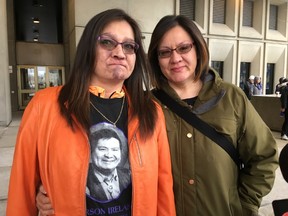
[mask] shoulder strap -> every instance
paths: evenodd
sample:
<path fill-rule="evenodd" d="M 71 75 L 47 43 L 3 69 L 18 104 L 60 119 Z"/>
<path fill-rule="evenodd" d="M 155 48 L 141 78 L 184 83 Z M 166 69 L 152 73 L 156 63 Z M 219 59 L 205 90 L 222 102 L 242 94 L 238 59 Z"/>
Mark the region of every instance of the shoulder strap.
<path fill-rule="evenodd" d="M 155 96 L 164 104 L 180 117 L 195 128 L 208 137 L 217 144 L 225 150 L 230 156 L 236 164 L 238 167 L 242 168 L 242 165 L 238 152 L 225 136 L 216 131 L 214 128 L 199 118 L 187 108 L 182 106 L 178 103 L 176 101 L 163 91 L 158 89 L 152 91 Z"/>

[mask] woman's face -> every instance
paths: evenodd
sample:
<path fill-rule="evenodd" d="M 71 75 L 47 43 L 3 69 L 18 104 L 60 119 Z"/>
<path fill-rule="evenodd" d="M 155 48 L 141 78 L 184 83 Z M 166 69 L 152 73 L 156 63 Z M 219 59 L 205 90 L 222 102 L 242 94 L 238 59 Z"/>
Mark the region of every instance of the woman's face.
<path fill-rule="evenodd" d="M 113 170 L 117 167 L 121 160 L 121 153 L 120 144 L 119 140 L 113 137 L 109 138 L 105 138 L 99 139 L 97 145 L 93 151 L 92 152 L 92 161 L 96 167 L 100 170 Z"/>
<path fill-rule="evenodd" d="M 104 87 L 107 85 L 114 85 L 118 86 L 120 82 L 121 88 L 125 79 L 129 78 L 134 68 L 136 59 L 136 53 L 125 54 L 121 44 L 116 45 L 115 49 L 109 50 L 105 49 L 103 43 L 111 41 L 111 39 L 119 43 L 128 42 L 133 44 L 134 40 L 134 34 L 132 29 L 130 25 L 125 21 L 113 21 L 104 28 L 101 34 L 105 39 L 101 46 L 99 40 L 98 40 L 96 49 L 95 70 L 92 76 L 91 85 L 94 85 Z"/>
<path fill-rule="evenodd" d="M 161 70 L 163 74 L 167 79 L 169 83 L 172 87 L 181 85 L 189 83 L 194 81 L 195 71 L 197 64 L 197 55 L 195 47 L 193 45 L 191 50 L 183 54 L 179 54 L 175 49 L 172 53 L 170 57 L 158 57 Z M 168 49 L 174 49 L 180 46 L 184 45 L 183 51 L 186 50 L 185 45 L 193 44 L 193 40 L 185 30 L 180 26 L 175 26 L 164 34 L 161 41 L 159 45 L 158 51 L 164 50 L 168 48 Z"/>

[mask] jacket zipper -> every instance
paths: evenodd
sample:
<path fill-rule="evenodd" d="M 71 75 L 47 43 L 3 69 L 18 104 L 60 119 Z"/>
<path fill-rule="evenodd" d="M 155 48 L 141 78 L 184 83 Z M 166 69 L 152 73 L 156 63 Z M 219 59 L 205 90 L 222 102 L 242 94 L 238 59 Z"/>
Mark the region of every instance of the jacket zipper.
<path fill-rule="evenodd" d="M 136 132 L 135 132 L 132 139 L 129 144 L 130 147 L 133 143 L 133 139 L 134 140 L 136 147 L 137 151 L 137 155 L 140 167 L 144 166 L 143 165 L 142 160 L 140 147 L 138 141 L 137 142 Z M 134 195 L 133 180 L 133 175 L 132 166 L 130 161 L 131 174 L 132 188 L 132 193 L 131 208 L 131 212 L 133 216 L 133 199 Z M 131 160 L 131 155 L 129 152 L 129 158 L 131 162 Z"/>
<path fill-rule="evenodd" d="M 139 164 L 141 167 L 143 166 L 141 152 L 139 144 L 137 140 L 136 133 L 135 133 L 133 137 L 133 141 L 134 139 L 136 144 L 137 153 Z"/>
<path fill-rule="evenodd" d="M 130 146 L 132 146 L 132 145 L 134 138 L 137 146 L 137 150 L 139 161 L 140 166 L 142 166 L 142 162 L 140 153 L 140 149 L 138 144 L 136 136 L 136 131 L 139 129 L 137 128 L 134 133 L 133 137 L 129 143 L 128 142 L 127 140 L 129 160 L 131 173 L 132 190 L 131 205 L 131 215 L 134 215 L 133 204 L 134 193 L 133 178 L 133 173 L 132 168 L 133 168 L 131 164 L 131 159 Z M 129 111 L 129 100 L 128 101 L 128 113 Z M 127 92 L 124 86 L 125 94 L 127 93 Z M 128 119 L 128 124 L 131 124 L 131 122 L 129 122 L 129 117 Z M 128 134 L 129 132 L 129 125 L 128 127 Z M 129 99 L 129 97 L 127 98 Z"/>

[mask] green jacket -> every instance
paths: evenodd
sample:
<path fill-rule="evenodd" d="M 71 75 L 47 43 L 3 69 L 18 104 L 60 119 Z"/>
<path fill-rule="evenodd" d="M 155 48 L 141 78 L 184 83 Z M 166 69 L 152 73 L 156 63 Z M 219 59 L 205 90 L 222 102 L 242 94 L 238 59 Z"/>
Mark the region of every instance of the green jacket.
<path fill-rule="evenodd" d="M 237 149 L 243 162 L 245 163 L 245 168 L 240 171 L 229 155 L 219 146 L 169 110 L 165 105 L 161 104 L 165 115 L 172 160 L 172 164 L 174 183 L 174 190 L 177 214 L 179 216 L 240 216 L 257 215 L 258 209 L 261 203 L 262 197 L 269 193 L 273 185 L 275 177 L 275 171 L 278 166 L 278 153 L 276 142 L 271 132 L 240 88 L 232 84 L 224 82 L 215 71 L 210 70 L 204 80 L 204 84 L 193 107 L 188 108 L 193 112 L 198 115 L 201 119 L 213 126 L 216 130 L 225 135 Z M 161 88 L 163 90 L 184 106 L 190 107 L 181 100 L 176 93 L 167 83 L 163 82 Z"/>

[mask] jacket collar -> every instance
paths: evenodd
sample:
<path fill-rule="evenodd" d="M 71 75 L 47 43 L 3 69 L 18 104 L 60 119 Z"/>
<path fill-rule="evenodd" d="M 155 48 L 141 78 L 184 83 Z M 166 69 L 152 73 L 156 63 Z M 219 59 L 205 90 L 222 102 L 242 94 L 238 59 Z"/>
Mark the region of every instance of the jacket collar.
<path fill-rule="evenodd" d="M 202 88 L 192 109 L 192 112 L 196 114 L 201 114 L 206 112 L 210 110 L 217 105 L 222 98 L 223 98 L 226 93 L 226 90 L 222 88 L 224 87 L 222 85 L 223 81 L 219 75 L 215 70 L 211 69 L 210 69 L 203 79 L 203 84 Z M 183 106 L 189 107 L 187 106 L 189 106 L 186 102 L 182 101 L 178 95 L 174 90 L 174 89 L 170 87 L 166 79 L 162 79 L 164 80 L 161 83 L 160 88 L 170 95 L 175 100 Z"/>
<path fill-rule="evenodd" d="M 226 93 L 226 91 L 223 87 L 223 81 L 219 75 L 215 70 L 211 69 L 210 69 L 204 79 L 204 84 L 198 96 L 197 100 L 195 104 L 195 111 L 194 109 L 195 114 L 201 114 L 206 112 L 210 110 L 217 105 L 222 98 L 223 98 Z"/>

